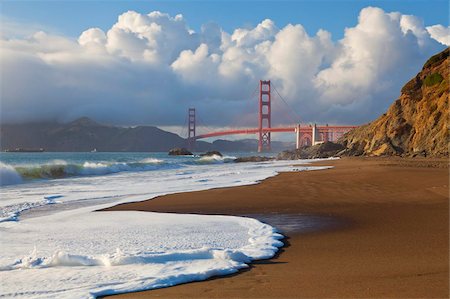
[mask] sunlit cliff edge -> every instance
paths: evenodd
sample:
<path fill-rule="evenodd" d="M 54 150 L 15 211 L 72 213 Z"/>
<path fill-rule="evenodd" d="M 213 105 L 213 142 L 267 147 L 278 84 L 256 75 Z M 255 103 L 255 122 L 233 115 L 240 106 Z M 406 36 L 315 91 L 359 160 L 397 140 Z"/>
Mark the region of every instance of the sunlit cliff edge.
<path fill-rule="evenodd" d="M 364 155 L 375 156 L 388 155 L 444 157 L 449 155 L 448 146 L 449 139 L 448 126 L 449 110 L 448 106 L 449 84 L 449 47 L 442 52 L 431 57 L 424 65 L 421 71 L 402 88 L 400 97 L 390 106 L 387 112 L 374 121 L 351 131 L 339 141 L 347 148 L 344 155 Z"/>

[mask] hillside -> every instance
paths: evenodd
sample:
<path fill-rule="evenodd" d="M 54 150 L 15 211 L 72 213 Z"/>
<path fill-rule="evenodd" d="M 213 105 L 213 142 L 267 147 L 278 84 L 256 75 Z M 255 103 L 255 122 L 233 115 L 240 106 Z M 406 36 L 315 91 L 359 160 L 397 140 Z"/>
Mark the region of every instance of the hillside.
<path fill-rule="evenodd" d="M 425 156 L 448 156 L 448 121 L 449 111 L 448 107 L 449 75 L 449 47 L 442 52 L 431 57 L 425 64 L 422 70 L 401 89 L 401 95 L 389 108 L 387 112 L 373 122 L 353 130 L 344 136 L 339 142 L 347 148 L 345 155 L 367 155 L 378 156 L 382 155 Z"/>
<path fill-rule="evenodd" d="M 176 147 L 185 147 L 187 143 L 185 139 L 176 134 L 165 131 L 153 126 L 121 127 L 100 124 L 88 118 L 84 117 L 65 124 L 52 122 L 19 124 L 2 124 L 0 128 L 0 147 L 2 151 L 15 148 L 36 149 L 43 148 L 47 151 L 76 152 L 84 152 L 93 150 L 102 151 L 158 152 L 164 152 Z M 256 151 L 258 141 L 250 139 L 233 141 L 217 140 L 212 143 L 201 141 L 196 141 L 196 151 L 208 151 L 212 150 L 227 151 Z M 293 144 L 274 141 L 273 146 L 273 151 L 284 150 Z"/>
<path fill-rule="evenodd" d="M 1 149 L 28 148 L 43 148 L 47 151 L 90 151 L 95 148 L 99 151 L 165 151 L 174 146 L 185 146 L 185 140 L 177 135 L 151 126 L 140 126 L 127 128 L 110 126 L 99 124 L 92 120 L 84 117 L 66 124 L 52 123 L 19 124 L 11 125 L 6 124 L 1 126 L 0 137 L 1 135 Z"/>

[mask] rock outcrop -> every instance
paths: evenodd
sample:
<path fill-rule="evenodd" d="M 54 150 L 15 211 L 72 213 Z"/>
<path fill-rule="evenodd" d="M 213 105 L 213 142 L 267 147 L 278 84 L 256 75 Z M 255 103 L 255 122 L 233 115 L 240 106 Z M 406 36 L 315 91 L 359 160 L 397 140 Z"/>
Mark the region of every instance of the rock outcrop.
<path fill-rule="evenodd" d="M 258 156 L 250 156 L 248 157 L 240 157 L 235 159 L 234 162 L 238 163 L 245 162 L 262 162 L 275 160 L 276 159 L 272 157 Z"/>
<path fill-rule="evenodd" d="M 193 155 L 192 152 L 189 151 L 185 148 L 174 148 L 169 151 L 168 155 L 176 156 L 189 155 Z"/>
<path fill-rule="evenodd" d="M 299 149 L 293 150 L 284 151 L 278 154 L 277 160 L 290 160 L 303 159 L 326 158 L 340 155 L 345 148 L 343 145 L 331 142 L 326 142 L 324 143 L 313 146 L 303 147 Z"/>
<path fill-rule="evenodd" d="M 425 64 L 420 72 L 402 88 L 400 97 L 391 105 L 387 112 L 373 122 L 353 130 L 338 141 L 347 148 L 343 155 L 357 155 L 380 156 L 396 155 L 407 156 L 427 156 L 440 157 L 448 156 L 448 124 L 449 110 L 448 105 L 449 83 L 449 48 L 431 57 Z"/>

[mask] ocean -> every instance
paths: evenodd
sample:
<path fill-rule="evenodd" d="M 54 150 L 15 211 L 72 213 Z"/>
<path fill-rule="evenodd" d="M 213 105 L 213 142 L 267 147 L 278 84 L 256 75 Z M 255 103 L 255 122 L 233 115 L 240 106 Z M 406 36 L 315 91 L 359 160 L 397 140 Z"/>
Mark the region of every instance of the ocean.
<path fill-rule="evenodd" d="M 0 153 L 0 246 L 0 297 L 31 298 L 93 298 L 104 295 L 163 287 L 191 281 L 203 280 L 215 275 L 230 274 L 248 266 L 249 261 L 272 257 L 283 243 L 277 229 L 252 218 L 227 216 L 191 215 L 125 211 L 97 212 L 93 211 L 121 203 L 149 199 L 165 194 L 253 184 L 283 171 L 323 169 L 323 167 L 294 167 L 292 161 L 274 161 L 254 163 L 233 163 L 234 158 L 255 153 L 231 153 L 222 157 L 178 156 L 169 156 L 165 153 Z"/>

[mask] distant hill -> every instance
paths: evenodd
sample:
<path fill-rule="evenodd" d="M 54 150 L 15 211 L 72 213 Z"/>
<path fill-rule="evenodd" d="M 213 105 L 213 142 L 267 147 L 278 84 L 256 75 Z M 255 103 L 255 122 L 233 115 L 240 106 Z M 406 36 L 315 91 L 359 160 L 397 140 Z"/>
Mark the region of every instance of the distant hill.
<path fill-rule="evenodd" d="M 0 128 L 0 150 L 4 150 L 17 148 L 36 149 L 43 148 L 47 151 L 63 151 L 85 152 L 95 149 L 99 151 L 163 152 L 175 147 L 186 147 L 186 140 L 176 134 L 165 131 L 153 126 L 121 127 L 100 124 L 86 117 L 64 124 L 53 122 L 18 124 L 2 124 Z M 257 140 L 243 140 L 235 141 L 217 140 L 212 143 L 197 140 L 196 151 L 207 151 L 211 150 L 228 151 L 255 151 L 257 147 Z M 281 150 L 292 145 L 279 142 L 273 142 L 274 150 Z"/>
<path fill-rule="evenodd" d="M 387 112 L 373 122 L 353 130 L 344 136 L 340 141 L 346 148 L 346 155 L 398 155 L 413 156 L 417 155 L 426 156 L 448 156 L 448 146 L 449 142 L 448 125 L 449 110 L 448 106 L 449 84 L 449 47 L 442 52 L 433 56 L 426 62 L 421 71 L 402 88 L 400 97 L 391 105 Z"/>
<path fill-rule="evenodd" d="M 46 151 L 89 151 L 96 149 L 99 151 L 165 151 L 175 146 L 185 146 L 185 140 L 177 135 L 151 126 L 140 126 L 129 128 L 110 126 L 100 124 L 88 118 L 84 117 L 66 124 L 54 123 L 38 123 L 26 124 L 2 125 L 0 130 L 1 146 L 1 150 L 19 148 L 45 148 Z"/>

